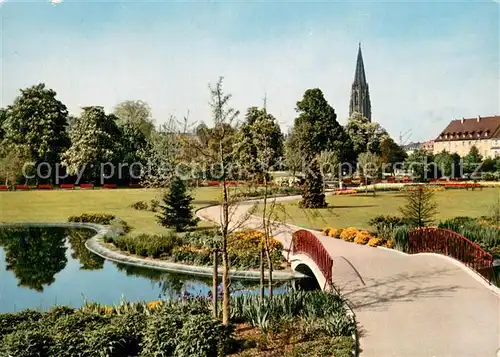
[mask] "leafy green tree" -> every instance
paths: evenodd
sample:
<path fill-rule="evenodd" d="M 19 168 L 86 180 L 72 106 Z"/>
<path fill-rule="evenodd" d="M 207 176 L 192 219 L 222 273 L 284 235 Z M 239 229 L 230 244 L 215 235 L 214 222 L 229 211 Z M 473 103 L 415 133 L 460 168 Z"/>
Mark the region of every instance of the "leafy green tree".
<path fill-rule="evenodd" d="M 448 152 L 445 150 L 442 151 L 435 156 L 434 161 L 438 167 L 438 168 L 442 175 L 447 177 L 451 177 L 454 171 L 455 164 L 455 160 L 453 156 Z"/>
<path fill-rule="evenodd" d="M 477 169 L 482 162 L 482 157 L 479 153 L 479 151 L 476 146 L 472 146 L 469 152 L 463 159 L 463 169 L 464 173 L 471 174 Z"/>
<path fill-rule="evenodd" d="M 0 108 L 0 143 L 4 138 L 5 134 L 5 130 L 3 128 L 4 123 L 6 122 L 7 116 L 7 110 L 4 108 Z"/>
<path fill-rule="evenodd" d="M 304 191 L 302 195 L 302 199 L 299 204 L 301 208 L 326 208 L 327 204 L 325 200 L 325 195 L 323 189 L 323 178 L 320 171 L 317 159 L 313 159 L 311 164 L 306 172 Z"/>
<path fill-rule="evenodd" d="M 365 188 L 367 190 L 369 182 L 369 178 L 377 178 L 381 172 L 382 166 L 382 161 L 378 155 L 371 152 L 365 152 L 358 155 L 358 166 L 361 172 L 364 176 L 366 180 Z M 374 186 L 373 194 L 375 195 L 375 184 Z"/>
<path fill-rule="evenodd" d="M 197 225 L 198 219 L 194 217 L 192 203 L 193 198 L 188 194 L 186 183 L 179 177 L 175 176 L 172 181 L 170 188 L 167 193 L 164 194 L 163 199 L 163 205 L 160 205 L 160 213 L 157 217 L 159 223 L 163 226 L 170 228 L 174 228 L 178 232 L 183 232 L 189 227 Z"/>
<path fill-rule="evenodd" d="M 120 141 L 117 149 L 118 151 L 117 155 L 118 157 L 119 163 L 126 165 L 120 174 L 120 176 L 124 182 L 130 182 L 134 178 L 140 177 L 141 172 L 139 164 L 144 166 L 146 163 L 140 153 L 146 150 L 148 143 L 145 136 L 138 126 L 128 122 L 122 123 L 119 124 L 120 134 Z M 133 175 L 130 175 L 131 171 Z"/>
<path fill-rule="evenodd" d="M 380 152 L 380 158 L 383 164 L 387 164 L 385 172 L 394 173 L 394 165 L 399 163 L 403 163 L 407 156 L 406 152 L 390 137 L 390 136 L 386 135 L 381 138 L 379 150 Z"/>
<path fill-rule="evenodd" d="M 83 112 L 71 128 L 70 135 L 72 145 L 63 155 L 63 164 L 67 169 L 70 174 L 76 174 L 85 168 L 85 178 L 92 181 L 97 180 L 100 173 L 100 167 L 101 163 L 114 162 L 116 163 L 120 140 L 120 131 L 116 124 L 114 115 L 106 115 L 102 106 L 84 107 Z"/>
<path fill-rule="evenodd" d="M 69 145 L 69 140 L 66 130 L 68 113 L 65 105 L 56 99 L 56 92 L 45 87 L 45 84 L 40 84 L 21 90 L 21 94 L 17 97 L 12 105 L 8 106 L 5 121 L 3 125 L 5 140 L 9 143 L 15 145 L 20 145 L 27 149 L 29 158 L 37 164 L 41 162 L 46 162 L 52 165 L 59 162 L 60 154 L 66 150 Z"/>
<path fill-rule="evenodd" d="M 283 154 L 283 137 L 279 125 L 274 117 L 264 108 L 251 107 L 247 111 L 246 117 L 244 122 L 240 127 L 235 140 L 235 157 L 241 165 L 242 164 L 251 175 L 256 175 L 262 179 L 263 172 L 268 170 L 278 163 Z"/>
<path fill-rule="evenodd" d="M 422 182 L 429 178 L 433 178 L 435 169 L 434 163 L 434 159 L 433 154 L 427 151 L 422 149 L 418 149 L 409 155 L 405 161 L 405 168 L 413 173 L 413 177 L 418 180 Z"/>
<path fill-rule="evenodd" d="M 492 158 L 485 158 L 483 162 L 482 161 L 481 170 L 483 172 L 495 172 L 496 170 L 496 168 L 495 168 L 497 160 L 496 160 Z"/>
<path fill-rule="evenodd" d="M 151 133 L 151 136 L 145 148 L 139 151 L 139 156 L 141 160 L 146 165 L 141 174 L 141 184 L 147 187 L 156 188 L 168 188 L 175 174 L 175 167 L 179 162 L 181 154 L 181 149 L 182 145 L 181 134 L 174 118 L 172 116 L 167 122 L 161 125 L 158 129 Z"/>
<path fill-rule="evenodd" d="M 151 109 L 146 102 L 138 100 L 135 101 L 131 100 L 127 100 L 117 105 L 114 110 L 114 114 L 118 119 L 119 126 L 128 126 L 136 130 L 140 131 L 145 138 L 149 139 L 154 129 L 154 122 L 152 118 Z"/>
<path fill-rule="evenodd" d="M 2 147 L 0 147 L 0 182 L 4 182 L 5 185 L 16 184 L 22 176 L 22 171 L 26 163 L 32 162 L 28 156 L 27 149 L 24 145 L 15 145 L 4 142 Z M 26 174 L 33 176 L 34 172 L 34 168 L 31 165 L 26 168 Z"/>
<path fill-rule="evenodd" d="M 345 129 L 352 143 L 354 152 L 356 157 L 361 153 L 368 151 L 376 153 L 380 153 L 380 145 L 384 137 L 389 136 L 386 130 L 381 127 L 379 123 L 371 122 L 360 113 L 355 112 L 349 119 Z"/>
<path fill-rule="evenodd" d="M 406 199 L 406 204 L 399 209 L 401 213 L 412 226 L 420 228 L 433 223 L 437 212 L 437 205 L 434 200 L 434 192 L 424 186 L 420 186 L 408 192 Z"/>
<path fill-rule="evenodd" d="M 292 134 L 297 145 L 296 150 L 298 150 L 304 155 L 304 159 L 309 162 L 323 151 L 335 151 L 339 153 L 342 161 L 352 159 L 352 146 L 348 136 L 344 131 L 343 127 L 337 122 L 337 116 L 334 109 L 327 102 L 322 92 L 319 88 L 306 90 L 301 100 L 297 102 L 296 112 L 298 112 L 298 116 L 295 120 Z"/>
<path fill-rule="evenodd" d="M 296 174 L 302 170 L 304 162 L 304 156 L 300 150 L 299 145 L 297 141 L 297 136 L 292 133 L 288 135 L 284 145 L 284 162 L 287 169 L 295 178 Z"/>

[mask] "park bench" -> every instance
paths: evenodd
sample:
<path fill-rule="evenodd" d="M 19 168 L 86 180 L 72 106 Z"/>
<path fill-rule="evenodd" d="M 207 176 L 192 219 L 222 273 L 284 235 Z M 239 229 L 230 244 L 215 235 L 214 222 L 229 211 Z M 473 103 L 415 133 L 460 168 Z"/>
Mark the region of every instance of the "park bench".
<path fill-rule="evenodd" d="M 74 190 L 75 186 L 74 184 L 60 184 L 60 189 L 67 189 Z"/>
<path fill-rule="evenodd" d="M 54 189 L 54 186 L 51 184 L 39 184 L 36 186 L 38 190 L 50 190 Z"/>
<path fill-rule="evenodd" d="M 115 184 L 105 184 L 101 187 L 104 189 L 116 189 L 117 187 L 117 185 Z"/>
<path fill-rule="evenodd" d="M 28 190 L 31 188 L 27 185 L 15 185 L 14 188 L 16 190 Z"/>
<path fill-rule="evenodd" d="M 7 191 L 9 190 L 9 186 L 7 185 L 0 185 L 0 191 Z"/>
<path fill-rule="evenodd" d="M 94 189 L 94 184 L 80 184 L 80 189 Z"/>

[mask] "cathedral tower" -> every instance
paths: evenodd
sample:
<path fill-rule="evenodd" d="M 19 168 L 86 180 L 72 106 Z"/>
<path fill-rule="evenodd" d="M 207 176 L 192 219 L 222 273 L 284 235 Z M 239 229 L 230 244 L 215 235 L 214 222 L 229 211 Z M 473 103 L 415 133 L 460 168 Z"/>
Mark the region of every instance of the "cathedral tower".
<path fill-rule="evenodd" d="M 351 94 L 349 110 L 349 116 L 351 116 L 353 112 L 357 112 L 361 114 L 365 117 L 371 122 L 371 105 L 369 91 L 369 87 L 366 78 L 363 61 L 361 48 L 361 44 L 359 44 L 355 74 L 354 79 L 351 90 Z"/>

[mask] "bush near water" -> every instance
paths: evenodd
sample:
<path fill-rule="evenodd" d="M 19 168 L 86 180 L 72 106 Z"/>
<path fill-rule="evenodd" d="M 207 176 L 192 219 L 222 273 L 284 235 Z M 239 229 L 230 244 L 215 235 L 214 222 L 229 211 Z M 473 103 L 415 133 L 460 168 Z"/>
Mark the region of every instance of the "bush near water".
<path fill-rule="evenodd" d="M 243 295 L 231 298 L 231 325 L 225 327 L 218 319 L 211 317 L 211 304 L 209 300 L 196 298 L 174 301 L 164 301 L 128 303 L 124 301 L 115 306 L 105 306 L 94 303 L 85 303 L 81 309 L 57 307 L 47 312 L 28 310 L 16 313 L 0 314 L 0 355 L 10 355 L 18 357 L 68 357 L 73 356 L 92 357 L 96 356 L 115 357 L 131 356 L 152 357 L 164 356 L 183 357 L 213 357 L 225 355 L 242 356 L 254 356 L 266 353 L 272 356 L 327 356 L 345 357 L 350 356 L 353 349 L 352 333 L 356 330 L 354 322 L 345 309 L 344 300 L 337 292 L 291 292 L 264 299 L 255 296 Z"/>

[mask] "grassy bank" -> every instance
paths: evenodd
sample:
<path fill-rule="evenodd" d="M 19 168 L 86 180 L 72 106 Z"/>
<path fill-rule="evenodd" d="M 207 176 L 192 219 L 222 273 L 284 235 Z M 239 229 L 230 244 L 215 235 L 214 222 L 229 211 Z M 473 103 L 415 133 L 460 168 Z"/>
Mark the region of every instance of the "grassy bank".
<path fill-rule="evenodd" d="M 112 190 L 36 191 L 0 192 L 0 222 L 66 222 L 69 216 L 78 215 L 85 213 L 105 213 L 112 214 L 124 220 L 134 228 L 132 234 L 148 233 L 153 234 L 163 234 L 168 233 L 168 229 L 162 227 L 156 222 L 155 213 L 148 211 L 139 211 L 129 206 L 138 201 L 144 201 L 148 202 L 153 199 L 159 200 L 161 195 L 160 191 L 153 189 L 119 189 Z M 195 208 L 203 207 L 216 201 L 220 193 L 220 188 L 205 187 L 193 190 L 194 204 Z M 207 222 L 200 222 L 199 227 L 208 226 Z"/>
<path fill-rule="evenodd" d="M 368 221 L 378 215 L 399 215 L 398 208 L 405 203 L 404 192 L 379 192 L 374 198 L 371 193 L 354 195 L 339 196 L 327 195 L 327 201 L 329 205 L 329 209 L 303 209 L 298 206 L 299 200 L 286 202 L 283 203 L 286 214 L 282 215 L 281 219 L 292 224 L 319 230 L 327 225 L 337 228 L 355 227 L 365 229 L 371 229 Z M 489 214 L 491 207 L 495 202 L 500 194 L 500 188 L 485 188 L 481 190 L 449 190 L 435 193 L 435 197 L 438 208 L 437 221 L 452 218 L 458 216 L 466 216 L 477 217 Z"/>

